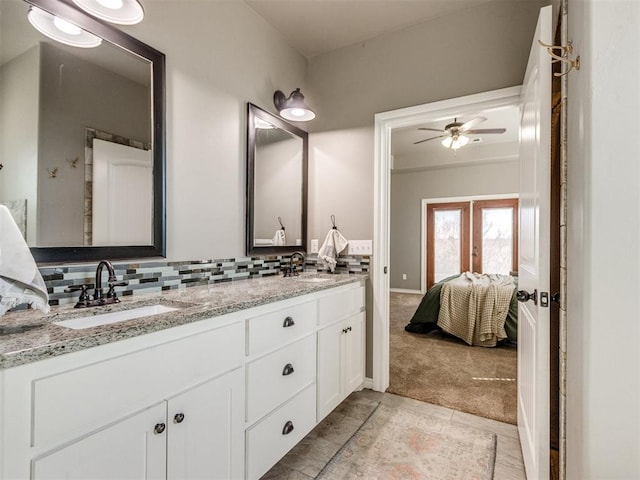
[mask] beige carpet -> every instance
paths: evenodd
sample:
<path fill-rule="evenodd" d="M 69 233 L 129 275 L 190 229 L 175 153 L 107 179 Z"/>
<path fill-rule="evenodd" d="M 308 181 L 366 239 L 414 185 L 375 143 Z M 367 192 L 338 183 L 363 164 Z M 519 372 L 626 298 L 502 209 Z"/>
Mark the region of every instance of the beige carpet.
<path fill-rule="evenodd" d="M 496 450 L 496 434 L 447 421 L 434 416 L 426 415 L 396 406 L 380 405 L 362 426 L 325 467 L 317 478 L 329 480 L 342 479 L 376 479 L 483 480 L 493 479 Z"/>
<path fill-rule="evenodd" d="M 422 295 L 390 293 L 390 384 L 388 392 L 470 413 L 508 423 L 516 424 L 517 364 L 517 352 L 515 346 L 501 346 L 493 348 L 471 347 L 459 339 L 435 332 L 427 334 L 415 334 L 404 331 L 404 327 L 409 322 L 421 300 Z"/>

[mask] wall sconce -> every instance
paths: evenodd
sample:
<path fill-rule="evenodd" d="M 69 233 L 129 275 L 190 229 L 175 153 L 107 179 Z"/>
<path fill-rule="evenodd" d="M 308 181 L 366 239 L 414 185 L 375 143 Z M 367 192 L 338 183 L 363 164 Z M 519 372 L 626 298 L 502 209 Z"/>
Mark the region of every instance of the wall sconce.
<path fill-rule="evenodd" d="M 76 5 L 91 15 L 107 22 L 124 25 L 131 25 L 136 24 L 142 21 L 144 17 L 144 11 L 140 3 L 136 0 L 72 0 Z"/>
<path fill-rule="evenodd" d="M 91 48 L 100 46 L 102 39 L 57 16 L 51 14 L 37 7 L 30 6 L 27 16 L 29 21 L 34 28 L 46 36 L 61 43 L 71 46 L 83 48 Z"/>
<path fill-rule="evenodd" d="M 293 121 L 309 121 L 315 118 L 315 113 L 308 107 L 304 101 L 304 96 L 301 92 L 299 87 L 288 96 L 287 98 L 283 92 L 279 90 L 274 93 L 274 104 L 281 117 Z"/>

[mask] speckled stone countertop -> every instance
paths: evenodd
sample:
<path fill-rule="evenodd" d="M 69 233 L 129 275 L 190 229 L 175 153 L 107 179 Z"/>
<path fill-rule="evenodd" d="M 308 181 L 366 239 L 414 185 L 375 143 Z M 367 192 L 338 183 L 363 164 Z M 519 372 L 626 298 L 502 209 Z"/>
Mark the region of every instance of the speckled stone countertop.
<path fill-rule="evenodd" d="M 242 280 L 199 287 L 193 287 L 134 297 L 122 298 L 120 303 L 107 306 L 77 309 L 70 305 L 52 307 L 50 313 L 45 315 L 38 310 L 28 310 L 8 313 L 0 317 L 0 369 L 5 369 L 137 336 L 279 301 L 355 282 L 364 282 L 369 274 L 303 274 L 296 277 L 271 276 L 266 278 Z M 84 329 L 72 329 L 53 324 L 58 321 L 157 304 L 179 307 L 176 311 Z M 313 281 L 312 278 L 322 278 L 322 281 Z"/>

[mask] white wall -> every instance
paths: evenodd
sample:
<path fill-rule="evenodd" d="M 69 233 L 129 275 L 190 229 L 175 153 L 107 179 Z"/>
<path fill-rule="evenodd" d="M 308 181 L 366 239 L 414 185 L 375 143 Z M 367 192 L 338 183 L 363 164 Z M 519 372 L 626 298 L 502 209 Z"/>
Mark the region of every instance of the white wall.
<path fill-rule="evenodd" d="M 439 168 L 407 173 L 392 173 L 391 180 L 390 276 L 390 288 L 421 290 L 421 221 L 424 214 L 421 210 L 422 199 L 518 193 L 519 187 L 519 161 L 515 161 L 488 163 L 475 166 L 464 166 L 452 168 Z M 407 274 L 407 280 L 402 280 L 402 273 Z"/>
<path fill-rule="evenodd" d="M 145 20 L 138 25 L 122 28 L 166 54 L 167 66 L 167 255 L 169 260 L 208 258 L 226 258 L 244 255 L 246 133 L 247 101 L 274 112 L 272 96 L 275 90 L 290 91 L 297 87 L 305 88 L 306 58 L 285 43 L 284 38 L 258 16 L 244 2 L 232 0 L 164 0 L 145 2 Z"/>
<path fill-rule="evenodd" d="M 373 125 L 375 113 L 517 85 L 522 83 L 539 8 L 545 2 L 531 1 L 520 2 L 496 0 L 371 40 L 312 58 L 309 63 L 309 92 L 305 94 L 317 111 L 317 118 L 311 124 L 311 161 L 319 168 L 330 167 L 313 186 L 314 195 L 310 199 L 310 239 L 324 235 L 329 216 L 335 212 L 343 230 L 349 230 L 351 238 L 371 239 L 373 235 Z"/>
<path fill-rule="evenodd" d="M 27 223 L 26 227 L 28 244 L 34 245 L 36 237 L 37 205 L 37 184 L 32 180 L 38 177 L 38 120 L 40 47 L 34 47 L 0 67 L 0 139 L 0 162 L 5 166 L 0 172 L 0 201 L 27 200 Z"/>
<path fill-rule="evenodd" d="M 574 480 L 640 478 L 640 306 L 638 300 L 640 290 L 640 143 L 640 5 L 638 1 L 570 0 L 569 5 L 569 38 L 573 40 L 575 52 L 581 56 L 581 70 L 569 73 L 568 192 L 568 248 L 567 445 L 567 479 Z"/>

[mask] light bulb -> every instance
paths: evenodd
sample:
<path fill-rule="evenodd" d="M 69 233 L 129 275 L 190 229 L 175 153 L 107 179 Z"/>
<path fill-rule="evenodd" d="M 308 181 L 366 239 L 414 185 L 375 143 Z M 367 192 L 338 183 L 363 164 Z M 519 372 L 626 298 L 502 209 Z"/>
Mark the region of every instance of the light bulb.
<path fill-rule="evenodd" d="M 53 23 L 57 29 L 61 30 L 60 31 L 70 35 L 79 35 L 83 32 L 79 27 L 57 16 L 53 18 Z"/>
<path fill-rule="evenodd" d="M 99 4 L 106 8 L 112 9 L 114 10 L 121 9 L 123 6 L 123 0 L 96 0 Z"/>

